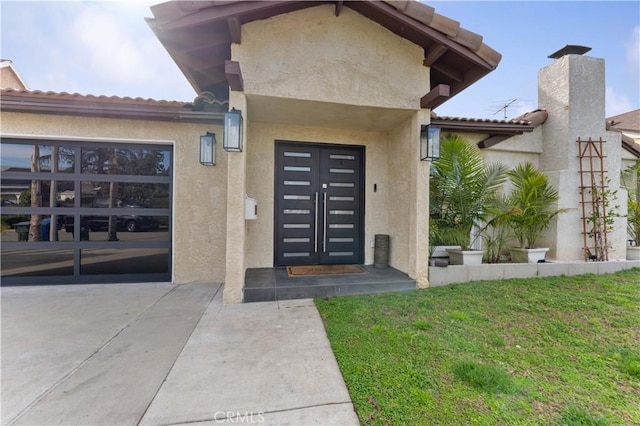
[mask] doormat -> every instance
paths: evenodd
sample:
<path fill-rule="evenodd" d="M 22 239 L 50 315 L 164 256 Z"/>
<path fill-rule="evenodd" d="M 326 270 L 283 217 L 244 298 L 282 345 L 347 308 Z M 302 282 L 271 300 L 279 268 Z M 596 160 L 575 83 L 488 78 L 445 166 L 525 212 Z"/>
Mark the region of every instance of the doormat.
<path fill-rule="evenodd" d="M 350 274 L 365 273 L 364 269 L 357 265 L 306 265 L 302 266 L 287 266 L 287 272 L 289 277 L 306 276 L 331 275 Z"/>

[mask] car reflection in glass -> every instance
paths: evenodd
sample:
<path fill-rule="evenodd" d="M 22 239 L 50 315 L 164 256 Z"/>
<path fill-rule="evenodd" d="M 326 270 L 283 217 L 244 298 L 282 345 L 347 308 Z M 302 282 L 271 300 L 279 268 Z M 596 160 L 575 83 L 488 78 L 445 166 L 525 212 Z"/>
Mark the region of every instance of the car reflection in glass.
<path fill-rule="evenodd" d="M 154 217 L 135 214 L 117 215 L 116 220 L 117 230 L 132 232 L 157 230 L 159 226 Z M 109 216 L 101 216 L 83 215 L 81 218 L 81 230 L 88 230 L 93 232 L 104 231 L 108 231 L 109 227 Z M 73 234 L 74 228 L 74 216 L 67 216 L 65 220 L 65 231 Z M 143 209 L 146 207 L 133 204 L 125 203 L 119 200 L 116 207 L 121 208 L 130 208 Z M 93 206 L 101 208 L 107 208 L 109 204 L 103 205 L 105 203 L 96 202 Z"/>

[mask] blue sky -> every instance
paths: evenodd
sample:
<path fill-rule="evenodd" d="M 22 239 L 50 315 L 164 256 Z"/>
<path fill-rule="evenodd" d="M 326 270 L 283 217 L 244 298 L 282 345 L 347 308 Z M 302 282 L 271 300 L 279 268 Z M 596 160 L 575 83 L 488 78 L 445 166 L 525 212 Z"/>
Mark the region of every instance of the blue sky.
<path fill-rule="evenodd" d="M 437 109 L 437 114 L 473 117 L 503 118 L 502 106 L 515 99 L 507 111 L 507 117 L 511 118 L 537 107 L 537 71 L 553 61 L 546 56 L 568 44 L 575 44 L 593 47 L 588 55 L 605 59 L 606 71 L 607 116 L 640 108 L 640 1 L 614 2 L 549 2 L 531 1 L 489 2 L 435 1 L 426 3 L 434 7 L 436 12 L 461 22 L 463 27 L 484 36 L 484 42 L 504 55 L 496 70 Z M 145 16 L 152 16 L 148 7 L 161 1 L 133 0 L 125 2 L 74 1 L 61 2 L 0 1 L 1 22 L 1 57 L 11 59 L 30 89 L 191 101 L 196 94 L 143 20 Z"/>

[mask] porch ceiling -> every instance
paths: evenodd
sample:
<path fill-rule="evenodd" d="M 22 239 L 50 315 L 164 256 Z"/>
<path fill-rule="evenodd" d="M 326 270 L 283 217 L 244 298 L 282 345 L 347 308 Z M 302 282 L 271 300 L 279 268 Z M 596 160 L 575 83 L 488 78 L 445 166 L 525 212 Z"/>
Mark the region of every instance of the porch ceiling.
<path fill-rule="evenodd" d="M 460 23 L 435 13 L 433 8 L 416 1 L 370 1 L 341 0 L 307 1 L 217 1 L 193 2 L 173 1 L 152 6 L 153 18 L 147 18 L 147 22 L 198 94 L 208 90 L 221 99 L 228 99 L 229 86 L 225 73 L 224 62 L 231 59 L 231 43 L 241 43 L 241 26 L 246 23 L 323 4 L 334 4 L 337 17 L 343 6 L 348 7 L 399 35 L 424 48 L 425 52 L 424 65 L 431 67 L 431 89 L 441 84 L 450 86 L 450 98 L 494 70 L 502 56 L 482 42 L 482 37 L 460 27 Z M 430 107 L 434 108 L 445 101 L 446 97 L 432 103 Z"/>
<path fill-rule="evenodd" d="M 302 100 L 279 98 L 255 95 L 247 95 L 248 107 L 248 117 L 250 121 L 265 122 L 301 126 L 336 128 L 369 131 L 387 131 L 393 129 L 417 112 L 416 110 L 406 109 L 394 109 Z"/>

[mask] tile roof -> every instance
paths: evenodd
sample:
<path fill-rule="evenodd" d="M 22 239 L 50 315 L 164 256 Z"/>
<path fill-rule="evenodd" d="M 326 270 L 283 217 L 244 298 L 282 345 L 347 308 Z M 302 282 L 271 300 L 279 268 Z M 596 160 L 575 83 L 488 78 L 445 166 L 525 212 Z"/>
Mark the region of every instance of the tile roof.
<path fill-rule="evenodd" d="M 482 123 L 497 124 L 522 125 L 527 126 L 531 124 L 528 120 L 520 120 L 516 119 L 506 120 L 483 118 L 471 118 L 467 117 L 447 116 L 437 116 L 432 118 L 432 120 L 455 122 L 459 122 L 464 123 L 464 122 L 473 123 Z"/>
<path fill-rule="evenodd" d="M 192 103 L 174 101 L 127 97 L 86 95 L 75 93 L 44 91 L 33 91 L 9 89 L 2 89 L 0 93 L 0 106 L 2 111 L 45 114 L 97 117 L 199 123 L 216 123 L 221 122 L 223 113 L 227 107 L 227 103 L 210 98 L 204 94 L 200 96 Z"/>
<path fill-rule="evenodd" d="M 537 109 L 526 113 L 513 119 L 507 120 L 480 118 L 457 117 L 447 116 L 439 116 L 432 111 L 431 116 L 432 120 L 447 122 L 472 123 L 482 123 L 500 125 L 508 125 L 537 126 L 545 122 L 549 114 L 543 109 Z"/>
<path fill-rule="evenodd" d="M 230 1 L 171 1 L 151 6 L 153 18 L 147 18 L 147 22 L 192 86 L 199 92 L 210 91 L 220 98 L 227 98 L 229 87 L 226 62 L 231 60 L 231 43 L 241 43 L 242 34 L 241 27 L 245 23 L 324 4 L 334 5 L 336 18 L 343 7 L 349 8 L 424 49 L 425 53 L 423 64 L 430 68 L 431 90 L 443 84 L 450 87 L 449 95 L 440 97 L 432 101 L 429 107 L 434 108 L 457 94 L 496 68 L 503 56 L 483 42 L 483 37 L 462 27 L 459 22 L 436 13 L 434 8 L 416 0 L 370 0 L 366 1 L 344 0 L 298 1 L 266 1 L 234 0 Z"/>
<path fill-rule="evenodd" d="M 538 126 L 544 123 L 548 117 L 547 111 L 543 109 L 537 109 L 510 120 L 489 119 L 458 117 L 439 117 L 432 110 L 431 117 L 431 123 L 447 131 L 453 131 L 486 133 L 490 136 L 476 143 L 479 148 L 489 148 L 513 136 L 522 134 L 525 132 L 532 132 Z"/>
<path fill-rule="evenodd" d="M 640 109 L 635 110 L 607 118 L 607 123 L 611 123 L 612 127 L 621 130 L 625 130 L 640 133 Z"/>
<path fill-rule="evenodd" d="M 142 105 L 167 106 L 177 107 L 184 106 L 185 102 L 162 100 L 157 100 L 149 98 L 109 96 L 99 95 L 62 92 L 31 90 L 21 90 L 8 88 L 0 90 L 0 96 L 17 96 L 33 99 L 52 99 L 69 101 L 78 100 L 106 103 L 131 104 Z"/>
<path fill-rule="evenodd" d="M 406 16 L 427 26 L 445 35 L 451 40 L 470 49 L 471 50 L 493 67 L 497 66 L 501 59 L 502 55 L 487 45 L 483 41 L 483 36 L 470 31 L 462 27 L 459 22 L 434 12 L 434 8 L 418 1 L 414 0 L 382 0 L 386 3 L 392 6 Z"/>

